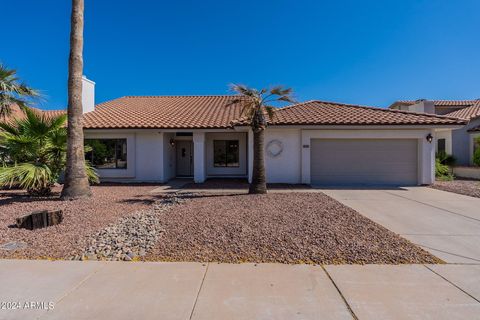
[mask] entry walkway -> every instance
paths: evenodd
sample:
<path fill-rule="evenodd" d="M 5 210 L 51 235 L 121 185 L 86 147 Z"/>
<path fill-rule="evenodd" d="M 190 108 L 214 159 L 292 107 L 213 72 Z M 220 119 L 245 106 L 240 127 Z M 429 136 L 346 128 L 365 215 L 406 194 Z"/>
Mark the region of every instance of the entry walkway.
<path fill-rule="evenodd" d="M 480 265 L 339 265 L 323 266 L 268 264 L 166 263 L 150 263 L 54 261 L 0 260 L 0 302 L 11 303 L 0 310 L 0 319 L 209 319 L 443 319 L 480 319 Z M 25 309 L 25 302 L 29 306 L 52 306 L 52 310 Z M 4 310 L 18 305 L 21 310 Z"/>

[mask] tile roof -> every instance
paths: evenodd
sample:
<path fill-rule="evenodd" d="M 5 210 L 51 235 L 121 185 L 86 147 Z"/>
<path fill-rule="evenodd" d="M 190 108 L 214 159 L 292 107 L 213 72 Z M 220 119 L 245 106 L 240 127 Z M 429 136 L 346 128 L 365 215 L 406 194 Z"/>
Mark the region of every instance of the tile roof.
<path fill-rule="evenodd" d="M 241 105 L 227 105 L 239 96 L 223 96 L 126 96 L 97 105 L 95 110 L 84 115 L 84 128 L 88 129 L 95 128 L 170 128 L 174 129 L 189 128 L 195 129 L 208 128 L 224 128 L 231 127 L 231 122 L 240 117 Z"/>
<path fill-rule="evenodd" d="M 462 106 L 464 107 L 472 105 L 478 101 L 479 100 L 426 100 L 428 101 L 432 101 L 436 107 L 443 107 Z M 391 106 L 398 105 L 412 105 L 417 103 L 421 101 L 421 99 L 419 100 L 399 100 L 394 102 Z"/>
<path fill-rule="evenodd" d="M 129 96 L 116 99 L 97 105 L 95 110 L 84 115 L 84 128 L 89 129 L 139 128 L 172 129 L 199 129 L 230 128 L 234 125 L 246 125 L 245 120 L 240 118 L 241 104 L 229 105 L 232 100 L 239 96 L 222 95 L 224 96 Z M 441 116 L 387 109 L 320 101 L 310 101 L 276 109 L 274 120 L 269 124 L 274 125 L 459 125 L 466 124 L 465 120 L 458 119 L 460 115 L 453 115 Z M 65 114 L 66 110 L 45 110 L 35 109 L 49 117 Z M 23 118 L 24 114 L 17 108 L 12 110 L 12 117 Z M 480 114 L 480 100 L 474 111 Z M 465 110 L 470 108 L 465 108 L 456 112 Z"/>
<path fill-rule="evenodd" d="M 282 108 L 276 111 L 272 125 L 461 125 L 467 122 L 457 118 L 405 111 L 387 109 L 354 105 L 319 101 L 309 101 Z"/>
<path fill-rule="evenodd" d="M 0 118 L 0 122 L 10 122 L 14 119 L 24 119 L 26 116 L 22 109 L 17 105 L 15 104 L 10 107 L 11 110 L 9 115 L 3 118 Z M 45 116 L 49 118 L 57 117 L 61 115 L 66 114 L 66 110 L 43 110 L 36 108 L 30 107 L 33 111 L 38 112 Z"/>
<path fill-rule="evenodd" d="M 475 118 L 480 117 L 480 99 L 473 104 L 473 105 L 454 111 L 450 113 L 446 114 L 446 116 L 455 117 L 469 120 Z"/>

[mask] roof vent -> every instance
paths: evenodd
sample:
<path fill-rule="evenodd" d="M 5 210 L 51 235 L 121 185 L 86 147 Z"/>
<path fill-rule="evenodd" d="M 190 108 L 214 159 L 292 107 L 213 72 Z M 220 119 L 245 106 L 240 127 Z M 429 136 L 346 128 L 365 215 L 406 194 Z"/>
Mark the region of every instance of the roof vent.
<path fill-rule="evenodd" d="M 416 103 L 427 101 L 427 99 L 422 98 L 420 99 L 415 100 Z"/>

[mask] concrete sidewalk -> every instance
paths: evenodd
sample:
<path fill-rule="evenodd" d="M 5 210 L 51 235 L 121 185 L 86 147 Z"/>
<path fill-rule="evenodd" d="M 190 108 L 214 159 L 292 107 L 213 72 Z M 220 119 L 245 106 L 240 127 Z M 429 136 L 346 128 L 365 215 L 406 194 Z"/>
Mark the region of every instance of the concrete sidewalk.
<path fill-rule="evenodd" d="M 54 310 L 0 310 L 0 319 L 225 319 L 480 319 L 480 265 L 365 265 L 316 266 L 306 265 L 257 264 L 146 263 L 4 260 L 0 260 L 0 302 L 19 302 L 22 309 L 26 302 L 53 303 Z"/>

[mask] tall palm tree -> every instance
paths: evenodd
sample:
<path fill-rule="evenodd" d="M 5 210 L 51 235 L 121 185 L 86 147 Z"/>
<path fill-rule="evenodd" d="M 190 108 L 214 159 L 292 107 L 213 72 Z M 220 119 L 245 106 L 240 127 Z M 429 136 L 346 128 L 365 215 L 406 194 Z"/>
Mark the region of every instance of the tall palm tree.
<path fill-rule="evenodd" d="M 233 101 L 228 105 L 241 104 L 241 116 L 250 126 L 253 132 L 253 165 L 252 180 L 249 187 L 249 194 L 262 194 L 267 193 L 264 154 L 264 134 L 267 124 L 266 115 L 272 121 L 274 117 L 274 110 L 276 109 L 268 104 L 281 101 L 282 102 L 295 102 L 292 96 L 292 89 L 281 86 L 276 86 L 269 89 L 263 89 L 259 90 L 242 85 L 234 84 L 230 86 L 233 91 L 241 96 Z"/>
<path fill-rule="evenodd" d="M 7 69 L 4 65 L 0 64 L 0 118 L 4 118 L 6 116 L 10 114 L 12 105 L 16 105 L 23 109 L 25 109 L 32 101 L 34 99 L 39 97 L 39 92 L 31 88 L 24 83 L 20 82 L 16 74 L 16 70 Z"/>
<path fill-rule="evenodd" d="M 65 176 L 65 183 L 61 195 L 62 199 L 75 199 L 92 196 L 85 168 L 84 144 L 82 106 L 83 45 L 84 7 L 84 0 L 72 0 L 69 67 L 68 84 L 68 125 L 67 162 Z"/>

